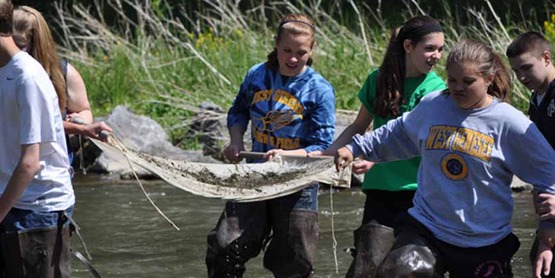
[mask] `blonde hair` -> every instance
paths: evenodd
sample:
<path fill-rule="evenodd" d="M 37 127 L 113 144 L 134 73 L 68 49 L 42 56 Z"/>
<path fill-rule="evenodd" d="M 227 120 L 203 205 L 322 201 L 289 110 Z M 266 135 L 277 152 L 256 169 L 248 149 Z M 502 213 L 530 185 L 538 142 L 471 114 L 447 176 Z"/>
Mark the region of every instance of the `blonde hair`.
<path fill-rule="evenodd" d="M 19 48 L 27 52 L 41 64 L 49 76 L 53 84 L 58 96 L 60 109 L 63 115 L 66 110 L 66 82 L 60 65 L 60 61 L 56 51 L 56 46 L 49 28 L 44 18 L 39 11 L 28 6 L 21 6 L 13 10 L 13 37 L 16 44 Z"/>
<path fill-rule="evenodd" d="M 295 36 L 301 35 L 305 35 L 311 37 L 311 48 L 313 48 L 315 43 L 315 25 L 313 19 L 308 16 L 304 14 L 290 14 L 281 19 L 275 39 L 276 42 L 279 42 L 285 32 Z M 279 68 L 279 64 L 277 56 L 277 51 L 275 48 L 272 52 L 267 55 L 267 66 L 275 71 Z M 306 65 L 312 65 L 313 60 L 310 56 Z"/>
<path fill-rule="evenodd" d="M 498 54 L 488 45 L 481 41 L 469 39 L 464 39 L 455 44 L 448 55 L 446 68 L 449 69 L 449 66 L 453 64 L 473 63 L 477 66 L 477 71 L 483 78 L 493 73 L 494 77 L 491 85 L 487 89 L 488 94 L 508 103 L 510 99 L 511 81 L 509 71 Z"/>

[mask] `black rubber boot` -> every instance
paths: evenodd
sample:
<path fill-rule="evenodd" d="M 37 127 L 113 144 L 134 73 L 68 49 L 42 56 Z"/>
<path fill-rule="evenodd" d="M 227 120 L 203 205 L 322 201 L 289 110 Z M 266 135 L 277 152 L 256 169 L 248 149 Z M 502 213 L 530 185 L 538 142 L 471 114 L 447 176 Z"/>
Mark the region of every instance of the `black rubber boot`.
<path fill-rule="evenodd" d="M 216 278 L 229 277 L 238 278 L 242 277 L 245 270 L 245 264 L 248 260 L 257 256 L 260 252 L 262 248 L 262 243 L 268 232 L 266 227 L 264 217 L 254 214 L 250 217 L 248 205 L 241 210 L 238 206 L 235 210 L 239 213 L 239 216 L 225 216 L 232 214 L 228 212 L 222 214 L 215 229 L 208 234 L 207 241 L 207 245 L 206 264 L 209 278 Z"/>
<path fill-rule="evenodd" d="M 317 212 L 304 210 L 295 210 L 290 213 L 288 222 L 277 223 L 274 227 L 274 234 L 270 243 L 265 253 L 264 262 L 264 266 L 271 271 L 276 278 L 305 278 L 313 276 L 314 268 L 314 261 L 318 238 L 318 216 Z"/>
<path fill-rule="evenodd" d="M 376 277 L 381 278 L 403 278 L 407 277 L 420 278 L 433 278 L 444 277 L 436 272 L 436 268 L 437 260 L 434 254 L 421 237 L 411 232 L 398 234 L 394 244 L 394 245 L 380 264 L 376 273 Z"/>
<path fill-rule="evenodd" d="M 372 222 L 370 222 L 360 227 L 354 231 L 355 247 L 354 258 L 347 273 L 346 278 L 362 278 L 375 277 L 376 272 L 379 265 L 385 257 L 392 246 L 394 241 L 394 236 L 393 229 L 389 227 Z"/>

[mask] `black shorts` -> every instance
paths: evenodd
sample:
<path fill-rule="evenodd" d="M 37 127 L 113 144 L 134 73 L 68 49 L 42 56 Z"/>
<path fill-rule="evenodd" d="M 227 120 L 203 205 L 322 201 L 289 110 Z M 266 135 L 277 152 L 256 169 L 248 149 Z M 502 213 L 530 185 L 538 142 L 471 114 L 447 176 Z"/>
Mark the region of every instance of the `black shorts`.
<path fill-rule="evenodd" d="M 397 216 L 405 212 L 414 205 L 412 201 L 415 193 L 415 190 L 396 191 L 374 190 L 364 190 L 366 197 L 362 225 L 366 224 L 372 221 L 385 226 L 394 228 L 395 220 Z"/>
<path fill-rule="evenodd" d="M 399 216 L 395 233 L 397 239 L 392 249 L 409 244 L 422 244 L 429 247 L 436 259 L 435 272 L 441 276 L 448 272 L 450 278 L 489 277 L 513 277 L 511 265 L 510 266 L 511 259 L 518 249 L 520 245 L 518 238 L 512 233 L 493 245 L 475 248 L 464 248 L 455 246 L 442 241 L 438 239 L 425 227 L 419 222 L 407 213 Z"/>

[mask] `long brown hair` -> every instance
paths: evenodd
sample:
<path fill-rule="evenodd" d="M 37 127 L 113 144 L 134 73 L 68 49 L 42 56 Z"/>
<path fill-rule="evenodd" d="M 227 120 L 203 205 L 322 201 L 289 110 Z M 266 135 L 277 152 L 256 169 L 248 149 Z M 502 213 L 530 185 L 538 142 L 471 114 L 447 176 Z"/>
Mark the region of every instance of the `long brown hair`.
<path fill-rule="evenodd" d="M 64 76 L 60 64 L 59 58 L 56 52 L 56 46 L 49 28 L 44 18 L 38 10 L 27 6 L 20 6 L 13 11 L 13 37 L 15 42 L 20 49 L 25 50 L 41 64 L 49 76 L 53 84 L 59 99 L 59 106 L 62 113 L 64 113 L 66 108 L 66 85 Z"/>
<path fill-rule="evenodd" d="M 401 26 L 393 31 L 383 60 L 378 72 L 377 81 L 376 99 L 374 103 L 373 114 L 385 118 L 390 116 L 395 117 L 400 114 L 400 107 L 404 101 L 403 96 L 404 89 L 403 84 L 406 73 L 406 53 L 403 44 L 406 39 L 410 40 L 412 45 L 415 45 L 422 40 L 426 35 L 436 32 L 442 32 L 439 22 L 435 19 L 429 16 L 418 16 L 410 19 Z"/>
<path fill-rule="evenodd" d="M 511 85 L 511 81 L 509 71 L 503 62 L 499 54 L 494 51 L 490 46 L 481 41 L 469 39 L 463 39 L 456 44 L 451 50 L 447 59 L 447 70 L 451 64 L 473 63 L 477 65 L 477 72 L 483 77 L 493 74 L 494 78 L 491 85 L 488 88 L 487 93 L 505 102 L 509 102 Z"/>
<path fill-rule="evenodd" d="M 305 35 L 310 36 L 312 41 L 311 48 L 315 45 L 315 27 L 314 22 L 309 16 L 302 14 L 290 14 L 281 19 L 275 39 L 276 43 L 280 41 L 282 37 L 284 32 L 286 32 L 292 35 Z M 272 52 L 267 55 L 267 59 L 268 59 L 266 64 L 268 68 L 275 70 L 279 70 L 279 64 L 277 54 L 277 50 L 274 48 Z M 306 65 L 312 65 L 313 60 L 310 56 Z"/>

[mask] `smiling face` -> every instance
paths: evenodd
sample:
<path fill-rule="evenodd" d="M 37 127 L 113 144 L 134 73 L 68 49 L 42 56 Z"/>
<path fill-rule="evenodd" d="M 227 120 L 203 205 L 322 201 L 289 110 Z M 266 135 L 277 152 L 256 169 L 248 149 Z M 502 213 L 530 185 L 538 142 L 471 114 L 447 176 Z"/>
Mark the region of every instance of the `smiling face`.
<path fill-rule="evenodd" d="M 467 62 L 462 63 L 454 63 L 447 68 L 448 78 L 447 83 L 450 95 L 454 100 L 457 106 L 462 109 L 476 109 L 486 107 L 492 102 L 493 98 L 487 93 L 488 87 L 492 82 L 494 77 L 493 74 L 484 77 L 477 72 L 477 63 Z"/>
<path fill-rule="evenodd" d="M 275 48 L 276 47 L 279 66 L 279 70 L 282 75 L 291 77 L 296 76 L 303 72 L 307 68 L 307 63 L 312 53 L 313 39 L 311 36 L 302 34 L 296 35 L 286 32 L 284 32 L 281 37 L 276 43 Z"/>
<path fill-rule="evenodd" d="M 414 44 L 408 39 L 405 40 L 403 44 L 406 54 L 406 77 L 415 77 L 430 72 L 440 59 L 444 44 L 444 34 L 441 32 L 435 32 L 424 36 L 421 40 Z"/>
<path fill-rule="evenodd" d="M 545 52 L 541 55 L 536 55 L 532 52 L 525 52 L 525 53 L 509 59 L 512 69 L 521 83 L 529 89 L 534 91 L 545 92 L 549 84 L 550 80 L 548 72 L 548 66 L 551 60 L 549 52 Z"/>

